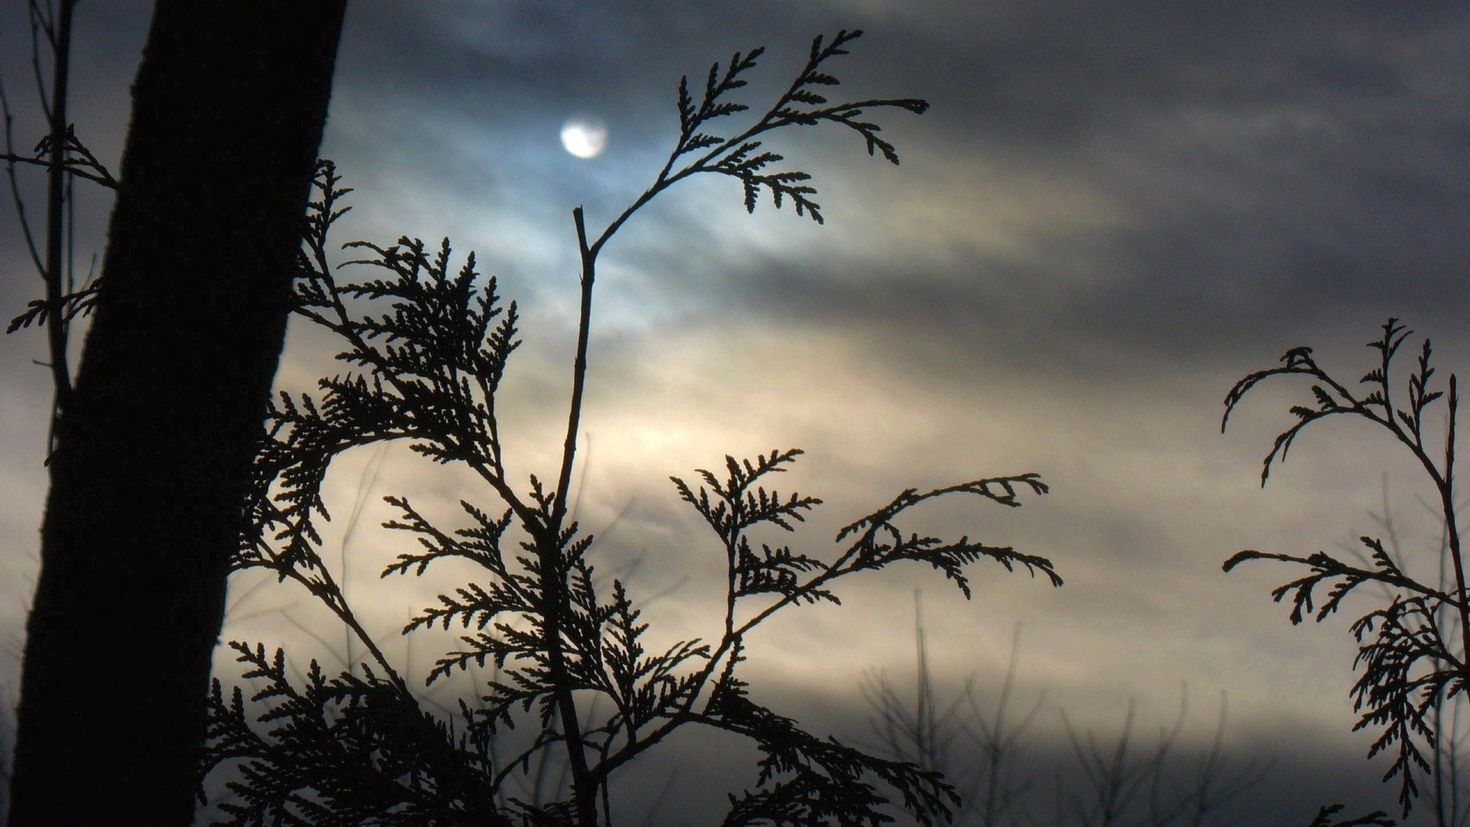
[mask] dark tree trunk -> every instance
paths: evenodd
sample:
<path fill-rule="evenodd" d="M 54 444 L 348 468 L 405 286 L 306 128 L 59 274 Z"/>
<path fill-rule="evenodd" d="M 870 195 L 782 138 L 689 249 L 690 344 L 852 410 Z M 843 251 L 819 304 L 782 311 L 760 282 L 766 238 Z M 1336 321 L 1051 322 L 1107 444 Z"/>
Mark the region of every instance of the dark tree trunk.
<path fill-rule="evenodd" d="M 105 258 L 104 280 L 70 405 L 59 423 L 51 487 L 42 529 L 42 570 L 28 626 L 12 796 L 12 825 L 112 824 L 131 815 L 162 826 L 191 823 L 211 658 L 222 621 L 228 560 L 237 545 L 250 461 L 283 342 L 292 262 L 325 116 L 345 0 L 278 0 L 222 3 L 158 0 L 133 93 L 134 106 Z"/>

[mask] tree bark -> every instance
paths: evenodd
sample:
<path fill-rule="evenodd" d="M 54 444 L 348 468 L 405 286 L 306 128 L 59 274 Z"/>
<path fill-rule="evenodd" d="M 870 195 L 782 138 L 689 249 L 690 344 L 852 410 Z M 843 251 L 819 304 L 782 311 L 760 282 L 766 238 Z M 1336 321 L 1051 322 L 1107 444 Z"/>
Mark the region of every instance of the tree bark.
<path fill-rule="evenodd" d="M 61 419 L 42 534 L 42 570 L 28 626 L 12 792 L 11 825 L 109 825 L 129 815 L 152 824 L 188 825 L 192 819 L 212 653 L 221 627 L 229 559 L 237 546 L 250 464 L 284 338 L 291 270 L 324 121 L 346 0 L 262 0 L 228 3 L 158 0 L 133 92 L 133 112 L 109 234 L 102 285 L 70 404 Z"/>

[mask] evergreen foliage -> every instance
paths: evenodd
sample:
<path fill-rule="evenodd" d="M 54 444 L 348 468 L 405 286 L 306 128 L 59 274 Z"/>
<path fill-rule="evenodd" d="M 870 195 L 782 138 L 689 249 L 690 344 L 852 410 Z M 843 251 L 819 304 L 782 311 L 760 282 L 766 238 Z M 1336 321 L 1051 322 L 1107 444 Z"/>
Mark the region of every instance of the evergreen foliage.
<path fill-rule="evenodd" d="M 1383 780 L 1398 779 L 1400 804 L 1406 817 L 1431 766 L 1425 752 L 1435 753 L 1437 709 L 1464 695 L 1470 671 L 1463 658 L 1470 640 L 1470 615 L 1453 488 L 1458 397 L 1456 378 L 1451 374 L 1445 391 L 1435 386 L 1431 341 L 1423 339 L 1415 366 L 1408 376 L 1406 405 L 1394 393 L 1393 361 L 1412 332 L 1390 317 L 1378 338 L 1366 345 L 1376 353 L 1376 362 L 1359 381 L 1367 390 L 1356 392 L 1320 368 L 1310 347 L 1294 347 L 1282 356 L 1280 366 L 1251 373 L 1235 384 L 1226 397 L 1222 431 L 1244 396 L 1261 382 L 1279 376 L 1300 376 L 1308 380 L 1313 403 L 1289 408 L 1297 421 L 1276 437 L 1263 463 L 1263 487 L 1274 463 L 1284 461 L 1295 438 L 1309 425 L 1340 414 L 1365 419 L 1387 432 L 1414 456 L 1434 487 L 1446 530 L 1445 554 L 1453 568 L 1454 585 L 1430 584 L 1409 574 L 1378 537 L 1362 536 L 1365 562 L 1347 561 L 1321 551 L 1306 556 L 1245 550 L 1225 561 L 1226 572 L 1249 560 L 1275 560 L 1306 569 L 1307 573 L 1272 590 L 1273 600 L 1291 602 L 1290 621 L 1296 625 L 1309 616 L 1320 622 L 1339 611 L 1350 594 L 1369 582 L 1381 585 L 1389 596 L 1387 604 L 1364 613 L 1350 627 L 1360 646 L 1355 664 L 1360 674 L 1351 691 L 1360 719 L 1354 728 L 1379 732 L 1368 756 L 1388 751 L 1395 756 Z M 1426 416 L 1442 398 L 1446 416 L 1442 449 L 1434 445 Z"/>
<path fill-rule="evenodd" d="M 516 304 L 502 301 L 494 278 L 480 278 L 472 255 L 457 265 L 447 239 L 435 249 L 408 237 L 386 246 L 354 241 L 359 280 L 343 280 L 329 261 L 329 231 L 347 211 L 340 179 L 330 161 L 320 163 L 296 276 L 294 311 L 338 337 L 342 372 L 320 380 L 317 393 L 281 394 L 268 413 L 268 434 L 258 454 L 237 570 L 265 569 L 304 588 L 338 617 L 366 647 L 371 661 L 329 678 L 314 661 L 303 679 L 292 677 L 284 650 L 240 642 L 230 644 L 258 691 L 213 685 L 206 771 L 230 776 L 226 825 L 511 823 L 545 825 L 609 823 L 609 777 L 688 724 L 744 736 L 760 751 L 754 787 L 731 797 L 724 825 L 878 824 L 892 821 L 891 801 L 922 825 L 945 823 L 958 796 L 939 773 L 818 736 L 754 700 L 740 674 L 749 632 L 779 610 L 837 599 L 836 580 L 902 562 L 926 563 L 970 596 L 969 565 L 985 559 L 1062 584 L 1049 560 L 967 537 L 948 540 L 901 527 L 913 505 L 961 494 L 1012 508 L 1048 489 L 1034 473 L 986 478 L 925 492 L 911 489 L 839 531 L 832 556 L 757 543 L 753 531 L 794 530 L 821 500 L 768 487 L 802 452 L 781 449 L 750 459 L 726 458 L 722 471 L 699 470 L 696 485 L 672 477 L 677 495 L 702 515 L 727 558 L 722 634 L 650 650 L 642 609 L 624 582 L 599 578 L 589 551 L 593 537 L 567 518 L 567 496 L 577 444 L 596 256 L 635 210 L 679 180 L 704 171 L 737 178 L 751 211 L 761 190 L 819 223 L 823 220 L 807 173 L 785 169 L 759 136 L 776 128 L 833 122 L 860 133 L 869 154 L 899 160 L 865 112 L 895 108 L 922 114 L 928 104 L 915 98 L 828 102 L 826 90 L 839 84 L 826 68 L 861 32 L 844 30 L 828 41 L 818 36 L 792 86 L 752 126 L 722 138 L 712 124 L 747 108 L 729 99 L 763 51 L 759 48 L 712 67 L 698 105 L 682 80 L 678 92 L 680 138 L 651 187 L 590 242 L 580 207 L 574 213 L 582 263 L 580 320 L 565 445 L 555 481 L 517 484 L 505 466 L 496 396 L 518 337 Z M 484 484 L 484 500 L 461 501 L 466 523 L 450 529 L 433 524 L 404 496 L 385 498 L 400 514 L 384 525 L 416 542 L 381 574 L 420 576 L 446 558 L 468 560 L 480 573 L 406 620 L 404 635 L 434 627 L 462 630 L 458 646 L 440 657 L 422 679 L 426 685 L 486 665 L 497 676 L 449 716 L 427 707 L 364 629 L 321 554 L 320 522 L 330 518 L 321 492 L 334 458 L 350 448 L 387 440 L 407 440 L 413 450 L 437 462 L 465 467 Z M 551 803 L 516 799 L 507 783 L 554 750 L 570 771 L 570 785 Z M 498 760 L 495 741 L 517 726 L 537 733 L 523 753 Z"/>

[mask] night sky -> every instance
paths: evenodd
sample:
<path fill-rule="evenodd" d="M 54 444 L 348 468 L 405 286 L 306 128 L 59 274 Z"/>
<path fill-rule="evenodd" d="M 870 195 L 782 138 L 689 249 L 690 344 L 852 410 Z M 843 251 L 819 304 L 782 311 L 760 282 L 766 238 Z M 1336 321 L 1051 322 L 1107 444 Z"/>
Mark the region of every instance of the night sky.
<path fill-rule="evenodd" d="M 1352 734 L 1350 618 L 1293 628 L 1268 593 L 1296 572 L 1262 563 L 1224 575 L 1220 563 L 1238 550 L 1348 553 L 1360 534 L 1393 532 L 1417 573 L 1434 574 L 1440 530 L 1422 473 L 1367 426 L 1329 422 L 1302 438 L 1262 491 L 1259 464 L 1306 389 L 1261 390 L 1220 434 L 1221 401 L 1234 381 L 1302 343 L 1349 381 L 1372 365 L 1366 344 L 1390 315 L 1433 339 L 1443 374 L 1470 364 L 1470 67 L 1470 9 L 1461 4 L 1267 3 L 1130 5 L 853 0 L 796 3 L 480 2 L 356 3 L 349 8 L 323 148 L 355 190 L 337 240 L 450 237 L 457 255 L 471 251 L 523 311 L 523 339 L 502 396 L 509 463 L 520 475 L 554 476 L 575 335 L 577 250 L 570 210 L 582 204 L 596 233 L 652 181 L 677 136 L 676 82 L 760 44 L 769 48 L 740 99 L 760 109 L 791 81 L 814 35 L 861 27 L 866 33 L 832 69 L 847 97 L 925 97 L 929 113 L 875 112 L 902 165 L 868 157 L 858 135 L 832 126 L 774 134 L 771 146 L 814 177 L 825 226 L 763 201 L 747 216 L 734 180 L 696 179 L 663 194 L 615 236 L 600 260 L 576 517 L 600 538 L 593 550 L 644 599 L 658 640 L 717 635 L 723 564 L 718 545 L 666 479 L 780 447 L 807 451 L 781 484 L 826 501 L 794 540 L 802 551 L 830 553 L 835 529 L 908 489 L 1034 470 L 1053 490 L 1015 510 L 964 502 L 919 513 L 914 530 L 975 537 L 1052 559 L 1065 586 L 978 563 L 969 603 L 936 572 L 897 569 L 848 584 L 841 606 L 798 610 L 751 639 L 750 678 L 757 698 L 819 730 L 871 740 L 861 686 L 880 671 L 904 694 L 913 686 L 916 589 L 941 699 L 975 678 L 977 698 L 992 703 L 1018 638 L 1015 704 L 1041 703 L 1024 754 L 1048 794 L 1053 760 L 1068 756 L 1066 727 L 1111 744 L 1133 705 L 1135 747 L 1146 752 L 1183 711 L 1180 752 L 1209 745 L 1228 697 L 1224 744 L 1232 769 L 1274 756 L 1273 774 L 1234 803 L 1241 824 L 1305 825 L 1321 802 L 1392 808 L 1395 788 L 1376 784 L 1388 762 L 1363 760 L 1373 733 Z M 41 464 L 50 389 L 42 334 L 15 333 L 0 350 L 0 683 L 13 704 L 46 482 Z M 346 538 L 350 582 L 386 641 L 433 586 L 376 579 L 403 539 L 382 534 L 383 494 L 407 493 L 435 514 L 484 493 L 399 446 L 348 455 L 335 475 L 333 561 Z M 116 171 L 128 118 L 128 89 L 147 28 L 146 3 L 88 0 L 78 7 L 72 106 L 78 136 Z M 291 644 L 329 664 L 341 635 L 302 592 L 236 581 L 224 638 Z M 33 101 L 24 2 L 0 8 L 0 72 L 16 110 L 16 142 L 27 150 L 45 131 Z M 687 737 L 670 749 L 688 757 L 655 823 L 680 823 L 679 809 L 750 781 L 748 763 L 727 772 L 709 746 Z M 0 209 L 0 308 L 8 318 L 41 292 L 8 197 Z M 293 326 L 277 385 L 302 392 L 333 371 L 332 342 Z M 89 187 L 77 203 L 79 268 L 103 249 L 109 200 Z M 577 114 L 606 123 L 607 149 L 589 160 L 566 153 L 557 134 Z M 624 793 L 635 822 L 677 761 L 665 756 Z M 43 175 L 21 169 L 30 216 L 42 212 Z M 423 667 L 439 652 L 398 641 L 396 652 Z"/>

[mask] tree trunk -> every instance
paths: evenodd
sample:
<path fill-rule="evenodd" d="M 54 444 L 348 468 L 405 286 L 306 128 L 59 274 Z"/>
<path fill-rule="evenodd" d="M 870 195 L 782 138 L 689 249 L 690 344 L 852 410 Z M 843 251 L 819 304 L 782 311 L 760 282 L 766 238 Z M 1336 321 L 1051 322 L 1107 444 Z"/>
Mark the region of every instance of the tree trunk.
<path fill-rule="evenodd" d="M 237 546 L 250 462 L 284 337 L 292 258 L 299 244 L 305 203 L 325 118 L 345 0 L 259 0 L 228 3 L 158 0 L 133 93 L 134 107 L 110 229 L 101 290 L 70 406 L 61 419 L 42 534 L 42 570 L 28 625 L 12 795 L 12 825 L 109 825 L 130 815 L 160 825 L 188 825 L 192 818 L 211 658 L 222 623 L 228 560 Z"/>

